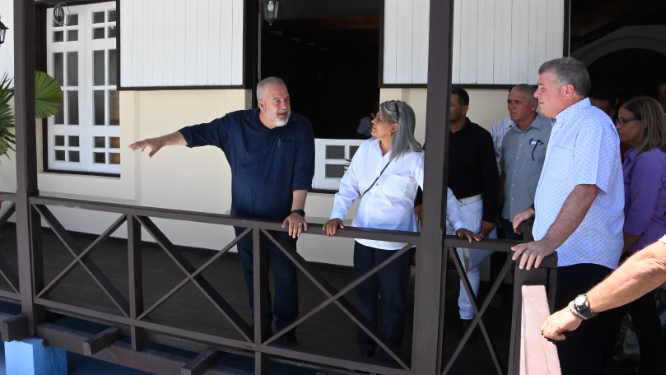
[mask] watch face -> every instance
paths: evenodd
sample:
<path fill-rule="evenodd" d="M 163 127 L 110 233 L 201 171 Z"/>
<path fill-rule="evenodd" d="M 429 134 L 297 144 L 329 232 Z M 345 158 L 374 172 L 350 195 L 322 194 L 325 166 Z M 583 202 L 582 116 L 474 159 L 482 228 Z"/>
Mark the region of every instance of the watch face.
<path fill-rule="evenodd" d="M 586 305 L 586 297 L 583 295 L 578 295 L 574 301 L 574 302 L 577 306 L 581 306 L 581 307 Z"/>

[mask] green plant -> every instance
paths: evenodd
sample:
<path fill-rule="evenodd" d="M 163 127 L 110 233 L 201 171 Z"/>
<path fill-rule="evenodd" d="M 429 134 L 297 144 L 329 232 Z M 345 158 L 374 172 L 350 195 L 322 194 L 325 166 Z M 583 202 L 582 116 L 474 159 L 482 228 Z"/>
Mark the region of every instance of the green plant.
<path fill-rule="evenodd" d="M 0 84 L 0 156 L 6 155 L 9 150 L 14 150 L 13 145 L 15 145 L 15 141 L 14 134 L 9 131 L 10 128 L 14 128 L 14 117 L 9 102 L 14 94 L 10 87 L 12 80 L 7 77 L 5 73 Z"/>
<path fill-rule="evenodd" d="M 45 73 L 40 71 L 35 71 L 35 112 L 37 118 L 46 118 L 51 116 L 58 112 L 62 106 L 63 94 L 59 84 L 56 80 Z M 9 150 L 14 150 L 15 140 L 14 134 L 8 130 L 14 127 L 14 117 L 9 103 L 15 94 L 10 86 L 12 82 L 5 73 L 0 84 L 0 156 L 6 155 Z"/>
<path fill-rule="evenodd" d="M 50 117 L 58 112 L 62 106 L 63 94 L 59 83 L 53 78 L 47 74 L 41 71 L 35 71 L 35 94 L 36 100 L 35 107 L 36 117 L 41 119 Z"/>

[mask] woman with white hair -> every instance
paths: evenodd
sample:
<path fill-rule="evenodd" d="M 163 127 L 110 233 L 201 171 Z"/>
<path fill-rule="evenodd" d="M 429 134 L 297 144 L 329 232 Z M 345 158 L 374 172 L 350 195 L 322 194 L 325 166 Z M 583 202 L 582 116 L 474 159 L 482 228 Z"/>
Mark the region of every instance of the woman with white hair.
<path fill-rule="evenodd" d="M 356 227 L 389 230 L 418 232 L 419 228 L 413 207 L 418 187 L 423 187 L 424 165 L 424 153 L 422 147 L 414 138 L 415 116 L 411 107 L 403 101 L 392 100 L 382 103 L 372 125 L 372 138 L 364 142 L 356 152 L 347 171 L 341 180 L 339 192 L 335 196 L 334 207 L 329 221 L 323 226 L 329 237 L 335 235 L 338 228 L 343 228 L 343 220 L 356 198 L 362 198 L 352 225 Z M 378 293 L 381 289 L 381 297 L 384 335 L 398 348 L 402 345 L 405 310 L 405 292 L 409 280 L 410 266 L 416 249 L 412 248 L 381 269 L 356 287 L 356 308 L 376 327 Z M 358 278 L 393 255 L 408 244 L 383 241 L 356 239 L 354 251 L 354 278 Z M 467 237 L 471 243 L 482 238 L 463 227 L 464 223 L 460 214 L 459 205 L 451 190 L 447 188 L 447 219 L 459 237 Z M 374 357 L 376 343 L 359 327 L 357 337 L 360 355 Z M 390 359 L 389 354 L 382 350 L 382 357 Z"/>

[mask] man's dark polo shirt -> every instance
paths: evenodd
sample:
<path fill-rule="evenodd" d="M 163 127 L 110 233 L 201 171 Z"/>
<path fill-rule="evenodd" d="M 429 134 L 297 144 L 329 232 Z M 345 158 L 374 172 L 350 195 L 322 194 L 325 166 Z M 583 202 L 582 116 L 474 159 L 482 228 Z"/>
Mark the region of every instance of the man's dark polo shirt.
<path fill-rule="evenodd" d="M 186 127 L 180 130 L 189 147 L 212 145 L 222 149 L 230 165 L 232 173 L 232 194 L 231 215 L 258 218 L 283 220 L 290 214 L 295 190 L 307 190 L 311 188 L 314 172 L 314 133 L 311 123 L 304 117 L 292 112 L 289 121 L 285 126 L 269 129 L 262 124 L 259 118 L 259 109 L 236 111 L 208 123 Z"/>

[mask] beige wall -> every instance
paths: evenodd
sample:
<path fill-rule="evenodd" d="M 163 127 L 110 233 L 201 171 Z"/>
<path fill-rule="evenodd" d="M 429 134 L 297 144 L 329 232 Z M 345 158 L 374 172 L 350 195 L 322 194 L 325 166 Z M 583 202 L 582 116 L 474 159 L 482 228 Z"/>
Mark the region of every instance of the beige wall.
<path fill-rule="evenodd" d="M 496 122 L 508 116 L 508 112 L 506 102 L 508 95 L 508 90 L 504 89 L 469 89 L 470 102 L 468 114 L 470 120 L 489 130 L 491 129 Z M 427 94 L 427 89 L 382 89 L 380 92 L 380 101 L 395 100 L 402 100 L 411 105 L 416 114 L 416 122 L 415 137 L 420 142 L 425 142 L 425 122 Z"/>

